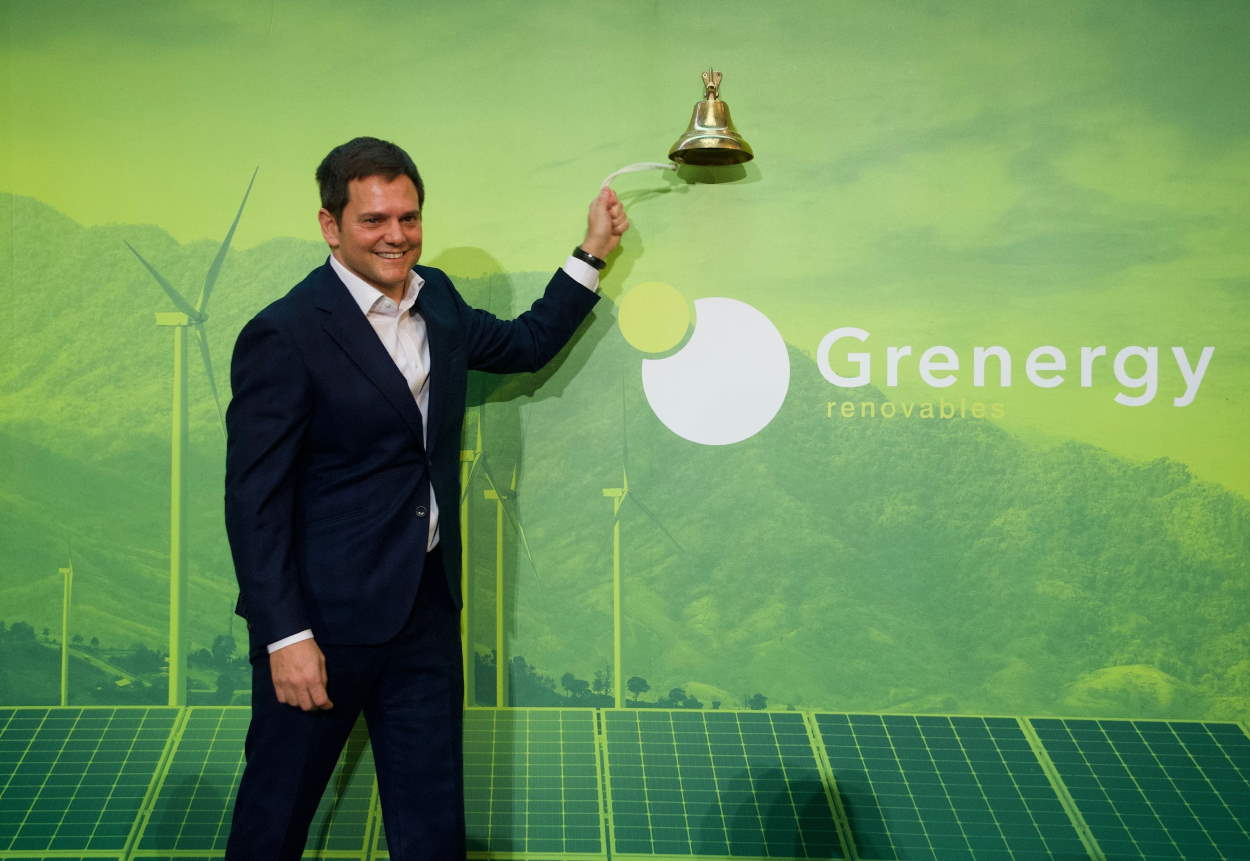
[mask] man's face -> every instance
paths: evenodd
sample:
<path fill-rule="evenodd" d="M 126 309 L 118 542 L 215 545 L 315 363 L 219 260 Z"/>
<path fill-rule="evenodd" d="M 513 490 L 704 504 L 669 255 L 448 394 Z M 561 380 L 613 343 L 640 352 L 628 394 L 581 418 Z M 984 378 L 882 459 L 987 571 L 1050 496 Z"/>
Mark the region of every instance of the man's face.
<path fill-rule="evenodd" d="M 320 210 L 318 216 L 323 235 L 338 260 L 372 286 L 396 299 L 402 295 L 410 269 L 417 263 L 421 253 L 422 229 L 420 206 L 416 189 L 411 179 L 402 174 L 389 181 L 380 175 L 351 180 L 348 186 L 348 201 L 338 222 L 325 208 Z"/>

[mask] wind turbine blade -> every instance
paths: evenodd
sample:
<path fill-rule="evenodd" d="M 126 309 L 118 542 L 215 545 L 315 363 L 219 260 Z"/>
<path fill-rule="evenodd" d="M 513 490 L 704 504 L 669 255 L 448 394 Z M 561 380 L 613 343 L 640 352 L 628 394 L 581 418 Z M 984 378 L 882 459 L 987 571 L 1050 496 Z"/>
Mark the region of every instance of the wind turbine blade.
<path fill-rule="evenodd" d="M 194 327 L 205 368 L 209 384 L 215 403 L 219 420 L 219 425 L 224 437 L 225 433 L 224 414 L 215 379 L 207 338 L 202 324 L 198 324 Z"/>
<path fill-rule="evenodd" d="M 621 387 L 621 426 L 623 471 L 627 470 L 629 457 L 628 442 L 628 436 L 626 428 L 627 415 L 625 385 L 624 374 L 622 374 Z"/>
<path fill-rule="evenodd" d="M 482 471 L 491 489 L 502 499 L 504 498 L 495 480 L 492 472 L 487 462 L 487 456 L 484 451 L 478 456 L 478 461 L 482 466 Z"/>
<path fill-rule="evenodd" d="M 460 501 L 463 503 L 468 493 L 474 478 L 482 460 L 480 454 L 474 460 L 469 473 L 461 488 L 460 497 Z"/>
<path fill-rule="evenodd" d="M 532 552 L 524 529 L 517 516 L 512 509 L 512 505 L 509 501 L 505 501 L 503 507 L 504 512 L 512 525 L 519 539 L 525 554 L 537 578 L 541 579 L 540 573 Z"/>
<path fill-rule="evenodd" d="M 475 411 L 477 419 L 475 426 L 475 440 L 474 457 L 469 471 L 460 489 L 460 503 L 464 503 L 482 459 L 482 452 L 481 421 L 483 405 L 478 405 Z"/>
<path fill-rule="evenodd" d="M 620 426 L 622 446 L 622 490 L 624 495 L 628 496 L 629 490 L 628 469 L 629 455 L 627 421 L 625 375 L 622 371 L 621 386 L 621 422 Z"/>
<path fill-rule="evenodd" d="M 510 500 L 512 496 L 505 496 L 500 492 L 499 487 L 483 454 L 479 459 L 483 464 L 483 473 L 492 489 L 500 500 L 502 509 L 517 535 L 522 545 L 524 552 L 537 576 L 539 572 L 523 527 L 513 510 Z"/>
<path fill-rule="evenodd" d="M 257 166 L 254 170 L 237 212 L 217 253 L 208 270 L 197 304 L 199 311 L 203 313 L 210 295 L 230 245 L 256 177 L 260 166 Z"/>
<path fill-rule="evenodd" d="M 178 309 L 186 314 L 194 320 L 200 317 L 198 313 L 164 277 L 128 242 L 123 240 L 126 246 L 149 272 L 173 302 Z"/>
<path fill-rule="evenodd" d="M 626 495 L 625 502 L 631 502 L 639 507 L 655 525 L 679 551 L 686 554 L 686 549 L 668 530 L 660 520 L 638 497 L 636 493 Z"/>
<path fill-rule="evenodd" d="M 478 429 L 478 439 L 480 444 L 479 449 L 484 452 L 489 440 L 488 427 L 488 416 L 490 411 L 488 408 L 488 399 L 484 398 L 479 408 Z"/>

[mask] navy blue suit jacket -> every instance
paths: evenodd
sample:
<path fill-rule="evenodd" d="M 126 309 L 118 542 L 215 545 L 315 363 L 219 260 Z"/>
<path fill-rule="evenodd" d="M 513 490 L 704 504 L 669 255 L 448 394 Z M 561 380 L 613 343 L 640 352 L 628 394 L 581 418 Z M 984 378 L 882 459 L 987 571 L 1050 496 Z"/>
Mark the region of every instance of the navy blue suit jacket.
<path fill-rule="evenodd" d="M 226 524 L 240 590 L 237 612 L 248 620 L 254 648 L 310 627 L 318 641 L 334 644 L 375 644 L 389 639 L 400 630 L 412 607 L 426 556 L 431 487 L 440 513 L 440 547 L 453 596 L 460 602 L 459 459 L 468 370 L 511 372 L 537 370 L 559 352 L 599 298 L 559 269 L 538 301 L 516 320 L 502 321 L 465 303 L 443 271 L 415 266 L 425 282 L 416 305 L 427 326 L 431 362 L 427 445 L 422 442 L 423 419 L 405 380 L 345 287 L 327 262 L 251 320 L 238 336 L 231 366 L 232 399 L 227 414 Z"/>

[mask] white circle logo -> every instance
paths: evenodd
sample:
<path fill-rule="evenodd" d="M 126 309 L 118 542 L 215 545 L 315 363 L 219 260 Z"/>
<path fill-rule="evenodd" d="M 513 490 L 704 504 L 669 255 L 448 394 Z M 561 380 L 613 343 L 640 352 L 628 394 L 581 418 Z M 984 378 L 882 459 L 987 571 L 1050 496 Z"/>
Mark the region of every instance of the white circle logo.
<path fill-rule="evenodd" d="M 680 437 L 704 445 L 727 445 L 743 441 L 758 433 L 776 416 L 788 390 L 790 370 L 788 352 L 782 336 L 770 320 L 754 307 L 734 299 L 719 297 L 695 300 L 692 310 L 671 286 L 656 283 L 641 285 L 624 298 L 619 319 L 623 334 L 632 345 L 647 352 L 661 352 L 676 345 L 693 324 L 688 342 L 670 356 L 642 361 L 643 390 L 658 420 Z M 686 326 L 676 327 L 672 321 L 685 308 Z M 641 319 L 650 319 L 648 328 L 634 323 Z M 658 340 L 656 332 L 662 330 L 671 333 Z M 643 315 L 645 305 L 653 314 Z M 656 310 L 664 310 L 657 321 Z M 676 339 L 670 334 L 679 329 Z"/>

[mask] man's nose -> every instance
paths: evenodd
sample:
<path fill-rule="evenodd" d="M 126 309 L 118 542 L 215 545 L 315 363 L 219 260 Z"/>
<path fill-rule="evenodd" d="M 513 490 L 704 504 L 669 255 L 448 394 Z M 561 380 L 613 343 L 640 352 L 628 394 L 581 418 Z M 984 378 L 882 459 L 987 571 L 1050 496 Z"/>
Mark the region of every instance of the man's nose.
<path fill-rule="evenodd" d="M 405 238 L 398 219 L 393 219 L 388 222 L 384 237 L 385 241 L 393 245 L 401 245 Z"/>

